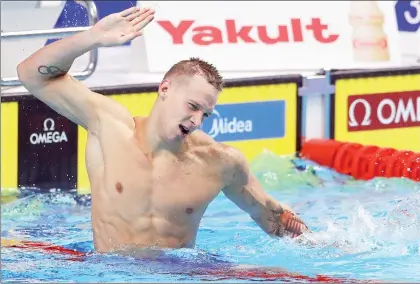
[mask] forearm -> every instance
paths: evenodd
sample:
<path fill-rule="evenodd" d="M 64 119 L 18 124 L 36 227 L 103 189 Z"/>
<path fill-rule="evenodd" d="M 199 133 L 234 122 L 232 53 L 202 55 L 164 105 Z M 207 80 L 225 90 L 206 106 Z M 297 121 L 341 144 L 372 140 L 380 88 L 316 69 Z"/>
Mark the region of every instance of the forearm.
<path fill-rule="evenodd" d="M 280 237 L 289 236 L 293 238 L 298 236 L 305 232 L 309 231 L 308 227 L 305 224 L 289 207 L 280 203 L 273 199 L 269 199 L 260 209 L 259 212 L 254 219 L 261 228 L 267 233 L 274 236 Z"/>
<path fill-rule="evenodd" d="M 21 81 L 38 82 L 43 82 L 55 77 L 66 74 L 70 69 L 75 59 L 92 49 L 95 48 L 95 37 L 91 34 L 90 30 L 89 30 L 64 38 L 48 45 L 40 49 L 17 66 L 18 74 Z"/>

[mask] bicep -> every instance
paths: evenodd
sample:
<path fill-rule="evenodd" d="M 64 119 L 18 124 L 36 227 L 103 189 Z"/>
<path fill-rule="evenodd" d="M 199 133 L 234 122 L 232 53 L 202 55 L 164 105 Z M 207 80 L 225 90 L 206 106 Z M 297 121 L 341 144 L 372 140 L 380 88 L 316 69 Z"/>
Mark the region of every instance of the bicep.
<path fill-rule="evenodd" d="M 267 196 L 265 192 L 262 188 L 254 174 L 251 172 L 245 157 L 239 150 L 230 147 L 224 152 L 228 155 L 230 162 L 228 168 L 225 172 L 226 185 L 223 191 L 226 197 L 234 203 L 241 209 L 249 214 L 253 218 L 258 218 L 265 204 Z"/>
<path fill-rule="evenodd" d="M 99 126 L 100 115 L 109 114 L 128 123 L 132 122 L 131 116 L 127 110 L 116 102 L 100 94 L 94 92 L 70 75 L 65 75 L 54 79 L 51 79 L 41 85 L 28 88 L 34 96 L 43 102 L 58 113 L 75 123 L 92 132 L 96 132 Z"/>

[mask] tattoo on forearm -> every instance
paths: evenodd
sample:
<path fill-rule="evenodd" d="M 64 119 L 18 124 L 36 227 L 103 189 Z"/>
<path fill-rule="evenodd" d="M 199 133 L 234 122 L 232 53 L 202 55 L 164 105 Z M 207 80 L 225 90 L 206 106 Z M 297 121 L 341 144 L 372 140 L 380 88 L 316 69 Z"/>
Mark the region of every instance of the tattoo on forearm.
<path fill-rule="evenodd" d="M 252 195 L 251 197 L 252 199 L 251 204 L 252 206 L 256 206 L 258 202 L 257 203 L 256 197 L 255 199 Z"/>
<path fill-rule="evenodd" d="M 38 67 L 38 71 L 39 73 L 44 75 L 59 76 L 64 74 L 68 72 L 63 70 L 55 66 L 48 66 L 42 65 Z"/>
<path fill-rule="evenodd" d="M 302 220 L 289 210 L 284 210 L 279 204 L 278 207 L 274 209 L 270 210 L 272 214 L 267 220 L 271 223 L 271 231 L 268 233 L 273 234 L 279 237 L 290 236 L 293 238 L 298 236 L 308 229 Z"/>
<path fill-rule="evenodd" d="M 277 236 L 282 237 L 285 235 L 285 230 L 283 225 L 281 224 L 280 219 L 281 214 L 284 214 L 284 211 L 282 207 L 280 205 L 279 208 L 272 210 L 270 210 L 272 214 L 272 217 L 270 217 L 267 219 L 271 224 L 271 230 L 268 232 Z"/>
<path fill-rule="evenodd" d="M 251 206 L 256 206 L 258 202 L 257 201 L 255 197 L 254 198 L 253 194 L 250 194 L 245 188 L 242 188 L 241 193 L 242 195 L 247 196 L 249 197 Z"/>

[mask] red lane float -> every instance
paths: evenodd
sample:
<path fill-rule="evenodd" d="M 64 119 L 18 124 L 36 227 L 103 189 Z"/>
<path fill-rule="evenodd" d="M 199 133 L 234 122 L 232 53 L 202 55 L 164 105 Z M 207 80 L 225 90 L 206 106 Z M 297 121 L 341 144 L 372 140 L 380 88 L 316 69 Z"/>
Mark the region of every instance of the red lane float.
<path fill-rule="evenodd" d="M 355 179 L 368 180 L 377 177 L 404 177 L 416 181 L 420 181 L 420 153 L 415 153 L 408 150 L 398 150 L 390 148 L 382 148 L 371 145 L 362 145 L 358 143 L 343 142 L 325 139 L 312 139 L 304 143 L 300 152 L 300 157 L 311 160 L 319 164 L 333 169 L 340 173 L 353 176 Z"/>
<path fill-rule="evenodd" d="M 390 148 L 382 148 L 384 149 L 379 149 L 376 153 L 376 163 L 370 163 L 368 169 L 369 174 L 374 177 L 385 177 L 386 175 L 386 169 L 390 159 L 395 152 L 398 152 L 394 149 Z"/>
<path fill-rule="evenodd" d="M 402 176 L 403 171 L 406 166 L 407 161 L 413 153 L 412 151 L 397 151 L 397 152 L 393 154 L 390 158 L 386 168 L 386 176 L 389 177 L 402 177 L 403 175 Z"/>
<path fill-rule="evenodd" d="M 358 150 L 362 149 L 362 145 L 357 143 L 346 143 L 341 146 L 338 150 L 338 152 L 333 163 L 333 168 L 334 168 L 340 173 L 350 175 L 352 171 L 352 166 L 354 163 L 354 159 L 356 155 Z"/>
<path fill-rule="evenodd" d="M 340 142 L 332 140 L 322 140 L 314 139 L 309 143 L 304 143 L 305 147 L 302 147 L 301 151 L 301 155 L 305 156 L 306 158 L 328 167 L 333 167 L 333 162 L 338 149 L 344 144 Z"/>
<path fill-rule="evenodd" d="M 410 178 L 417 181 L 420 181 L 420 153 L 418 153 L 411 155 L 411 157 L 407 160 L 406 165 L 406 166 L 403 171 L 402 175 L 405 177 Z"/>

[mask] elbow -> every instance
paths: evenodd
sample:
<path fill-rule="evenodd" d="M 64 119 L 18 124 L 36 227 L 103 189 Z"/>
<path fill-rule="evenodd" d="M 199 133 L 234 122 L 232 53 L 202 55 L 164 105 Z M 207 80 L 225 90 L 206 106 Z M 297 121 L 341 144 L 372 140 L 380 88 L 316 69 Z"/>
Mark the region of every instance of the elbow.
<path fill-rule="evenodd" d="M 22 63 L 18 64 L 17 69 L 17 75 L 18 79 L 22 85 L 23 86 L 30 92 L 33 92 L 33 86 L 34 86 L 33 82 L 31 83 L 30 75 L 28 74 L 26 65 L 23 61 Z"/>
<path fill-rule="evenodd" d="M 31 85 L 31 77 L 28 71 L 28 69 L 27 64 L 23 61 L 17 65 L 16 72 L 17 70 L 17 76 L 20 82 L 26 87 L 28 87 L 28 85 Z"/>
<path fill-rule="evenodd" d="M 41 78 L 38 74 L 34 74 L 31 70 L 34 68 L 32 66 L 28 66 L 28 64 L 25 60 L 17 65 L 16 72 L 17 70 L 17 76 L 22 85 L 30 92 L 34 92 L 37 89 L 43 86 L 45 86 L 46 81 Z"/>
<path fill-rule="evenodd" d="M 22 83 L 26 80 L 25 75 L 26 77 L 25 70 L 25 66 L 24 62 L 22 62 L 18 64 L 16 69 L 18 78 Z"/>

